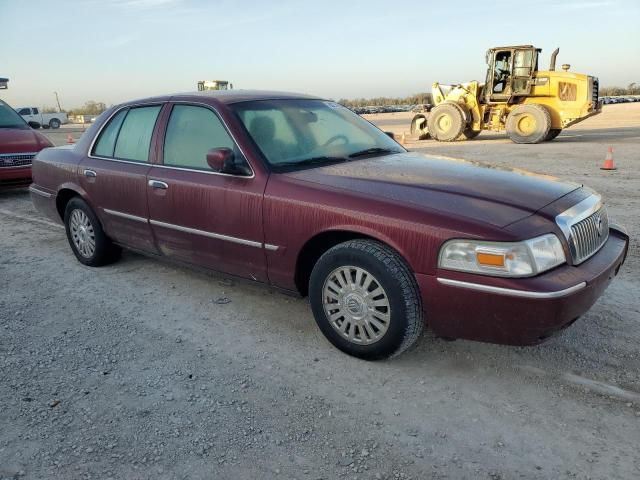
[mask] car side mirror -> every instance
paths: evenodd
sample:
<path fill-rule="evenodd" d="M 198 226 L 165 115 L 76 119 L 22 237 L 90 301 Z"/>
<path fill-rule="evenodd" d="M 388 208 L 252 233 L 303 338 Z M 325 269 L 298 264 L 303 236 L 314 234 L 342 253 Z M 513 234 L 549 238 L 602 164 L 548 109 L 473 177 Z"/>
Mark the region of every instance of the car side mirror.
<path fill-rule="evenodd" d="M 211 169 L 217 172 L 223 172 L 230 167 L 232 168 L 233 163 L 234 155 L 233 151 L 228 148 L 223 147 L 219 148 L 213 148 L 208 151 L 206 155 L 207 163 Z"/>
<path fill-rule="evenodd" d="M 37 129 L 41 128 L 41 124 L 39 122 L 35 121 L 29 121 L 28 124 L 32 129 Z"/>
<path fill-rule="evenodd" d="M 393 132 L 387 131 L 385 132 L 384 132 L 387 136 L 394 140 L 395 140 L 395 136 Z"/>
<path fill-rule="evenodd" d="M 207 163 L 211 169 L 217 172 L 234 175 L 250 177 L 253 172 L 242 155 L 237 161 L 234 150 L 224 147 L 219 148 L 213 148 L 208 151 L 206 155 Z"/>

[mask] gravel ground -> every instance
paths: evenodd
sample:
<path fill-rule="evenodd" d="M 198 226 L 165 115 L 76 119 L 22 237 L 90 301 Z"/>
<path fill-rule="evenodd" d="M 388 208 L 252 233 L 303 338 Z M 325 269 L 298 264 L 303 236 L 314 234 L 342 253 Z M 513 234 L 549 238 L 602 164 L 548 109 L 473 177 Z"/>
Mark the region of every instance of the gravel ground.
<path fill-rule="evenodd" d="M 414 350 L 392 361 L 368 363 L 340 354 L 317 331 L 306 300 L 289 297 L 258 285 L 193 270 L 127 252 L 114 266 L 94 270 L 78 264 L 67 245 L 63 229 L 36 214 L 24 189 L 0 194 L 0 478 L 189 479 L 233 478 L 264 479 L 423 479 L 428 478 L 477 479 L 634 479 L 640 477 L 640 305 L 637 294 L 640 283 L 640 254 L 635 240 L 620 275 L 589 313 L 559 336 L 538 347 L 517 348 L 463 341 L 445 342 L 427 332 Z M 586 183 L 605 194 L 612 217 L 627 225 L 633 238 L 639 238 L 640 120 L 630 126 L 624 122 L 640 113 L 640 104 L 611 125 L 616 106 L 608 106 L 595 123 L 578 125 L 547 145 L 517 146 L 496 136 L 482 135 L 477 141 L 444 145 L 429 141 L 409 143 L 411 149 L 527 168 Z M 597 168 L 612 141 L 619 170 L 603 173 Z M 375 119 L 382 127 L 404 128 L 398 116 Z M 66 140 L 66 131 L 49 132 L 59 144 Z"/>

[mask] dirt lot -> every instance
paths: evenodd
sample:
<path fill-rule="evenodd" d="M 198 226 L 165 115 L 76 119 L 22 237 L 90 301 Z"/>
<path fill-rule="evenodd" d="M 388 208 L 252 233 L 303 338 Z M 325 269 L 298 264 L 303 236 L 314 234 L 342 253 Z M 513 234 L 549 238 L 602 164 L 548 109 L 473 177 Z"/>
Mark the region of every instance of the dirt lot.
<path fill-rule="evenodd" d="M 328 344 L 316 328 L 306 300 L 288 297 L 264 287 L 198 272 L 129 253 L 116 265 L 96 270 L 81 266 L 71 254 L 62 229 L 34 213 L 26 190 L 0 193 L 0 478 L 100 478 L 187 479 L 236 478 L 328 479 L 433 478 L 472 479 L 640 479 L 640 254 L 636 240 L 640 234 L 640 104 L 606 106 L 603 114 L 564 132 L 555 142 L 538 145 L 516 145 L 494 134 L 463 143 L 411 142 L 408 147 L 425 153 L 461 157 L 529 169 L 584 183 L 605 194 L 611 217 L 628 228 L 634 241 L 622 273 L 590 312 L 569 329 L 540 347 L 516 348 L 463 341 L 445 342 L 427 333 L 414 350 L 390 362 L 366 363 L 343 355 Z M 409 115 L 391 114 L 372 118 L 385 130 L 408 131 Z M 617 172 L 598 170 L 609 145 L 614 145 Z M 75 129 L 44 132 L 60 144 Z"/>

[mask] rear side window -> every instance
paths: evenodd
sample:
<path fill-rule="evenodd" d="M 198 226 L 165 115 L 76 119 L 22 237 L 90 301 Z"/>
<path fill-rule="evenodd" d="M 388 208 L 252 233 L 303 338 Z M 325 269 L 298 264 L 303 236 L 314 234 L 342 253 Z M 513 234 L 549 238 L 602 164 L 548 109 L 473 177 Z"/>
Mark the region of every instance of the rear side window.
<path fill-rule="evenodd" d="M 164 165 L 209 170 L 206 158 L 208 149 L 224 147 L 236 150 L 233 141 L 216 114 L 207 108 L 187 105 L 175 105 L 172 110 L 166 133 L 164 148 Z M 237 150 L 235 155 L 240 156 Z"/>
<path fill-rule="evenodd" d="M 154 127 L 161 107 L 156 105 L 148 107 L 140 107 L 122 110 L 113 117 L 102 131 L 92 154 L 99 156 L 133 161 L 148 162 L 149 150 Z"/>
<path fill-rule="evenodd" d="M 161 106 L 154 106 L 150 107 L 143 107 L 133 108 L 129 110 L 124 120 L 117 138 L 114 153 L 114 157 L 120 159 L 143 162 L 148 162 L 149 151 L 151 139 L 156 120 L 160 110 Z"/>
<path fill-rule="evenodd" d="M 103 129 L 99 139 L 94 149 L 94 155 L 106 157 L 113 157 L 116 139 L 123 121 L 127 113 L 127 110 L 123 110 L 118 113 L 110 120 L 108 125 Z"/>

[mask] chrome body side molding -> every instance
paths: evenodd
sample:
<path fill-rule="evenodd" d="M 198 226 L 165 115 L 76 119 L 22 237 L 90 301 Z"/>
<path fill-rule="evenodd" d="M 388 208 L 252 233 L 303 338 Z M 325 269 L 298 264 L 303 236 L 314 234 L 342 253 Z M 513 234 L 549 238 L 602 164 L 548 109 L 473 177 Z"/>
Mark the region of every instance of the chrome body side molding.
<path fill-rule="evenodd" d="M 480 291 L 487 293 L 494 293 L 494 294 L 536 299 L 551 299 L 564 297 L 576 292 L 586 287 L 586 282 L 582 282 L 569 288 L 557 291 L 548 292 L 532 291 L 518 290 L 468 282 L 442 278 L 437 278 L 438 282 L 444 285 Z"/>

